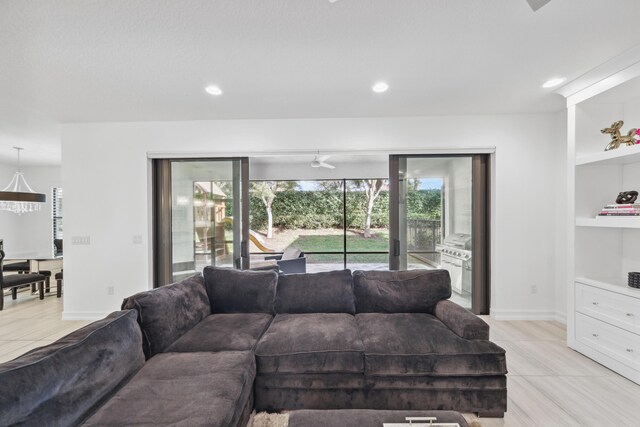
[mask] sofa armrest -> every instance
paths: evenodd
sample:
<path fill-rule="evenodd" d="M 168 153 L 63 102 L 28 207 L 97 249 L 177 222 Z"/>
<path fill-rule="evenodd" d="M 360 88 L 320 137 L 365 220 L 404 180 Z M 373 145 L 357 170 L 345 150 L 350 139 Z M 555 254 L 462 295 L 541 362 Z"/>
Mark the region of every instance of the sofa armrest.
<path fill-rule="evenodd" d="M 143 350 L 147 359 L 158 353 L 162 352 L 170 345 L 211 313 L 211 308 L 202 274 L 199 273 L 177 283 L 172 284 L 136 294 L 125 299 L 122 305 L 122 309 L 135 309 L 138 313 L 138 322 L 142 331 L 143 339 Z"/>
<path fill-rule="evenodd" d="M 489 325 L 477 316 L 461 306 L 449 300 L 440 300 L 437 304 L 434 310 L 435 316 L 460 337 L 470 340 L 489 340 Z"/>

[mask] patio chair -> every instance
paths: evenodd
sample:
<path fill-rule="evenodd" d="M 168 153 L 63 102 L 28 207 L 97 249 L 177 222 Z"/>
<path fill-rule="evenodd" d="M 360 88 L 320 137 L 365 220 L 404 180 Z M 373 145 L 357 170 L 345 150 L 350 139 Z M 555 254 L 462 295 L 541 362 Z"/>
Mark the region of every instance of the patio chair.
<path fill-rule="evenodd" d="M 282 255 L 266 256 L 264 260 L 275 260 L 280 270 L 284 274 L 306 273 L 306 255 L 299 249 L 290 247 L 285 249 Z"/>

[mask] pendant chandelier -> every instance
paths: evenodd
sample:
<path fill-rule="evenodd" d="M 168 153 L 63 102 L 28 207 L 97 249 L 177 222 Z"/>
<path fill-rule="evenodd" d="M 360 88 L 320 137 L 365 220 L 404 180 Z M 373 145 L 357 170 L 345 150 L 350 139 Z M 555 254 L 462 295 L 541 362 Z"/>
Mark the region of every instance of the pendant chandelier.
<path fill-rule="evenodd" d="M 5 210 L 13 212 L 19 215 L 23 213 L 41 210 L 41 206 L 46 202 L 46 195 L 44 194 L 35 192 L 27 183 L 20 168 L 20 151 L 24 148 L 18 147 L 14 147 L 17 151 L 17 170 L 9 184 L 0 193 L 0 210 Z"/>

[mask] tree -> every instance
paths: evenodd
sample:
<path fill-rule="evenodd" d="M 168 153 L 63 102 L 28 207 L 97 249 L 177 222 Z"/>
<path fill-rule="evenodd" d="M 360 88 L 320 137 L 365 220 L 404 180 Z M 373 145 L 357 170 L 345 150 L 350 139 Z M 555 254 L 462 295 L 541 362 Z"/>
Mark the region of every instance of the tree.
<path fill-rule="evenodd" d="M 418 178 L 414 178 L 412 179 L 408 179 L 408 186 L 410 187 L 410 191 L 414 191 L 415 192 L 419 191 L 421 183 L 421 180 Z"/>
<path fill-rule="evenodd" d="M 276 193 L 280 191 L 292 190 L 297 187 L 297 181 L 255 181 L 250 183 L 250 192 L 260 197 L 266 209 L 267 215 L 267 238 L 273 238 L 273 219 L 272 204 L 276 197 Z"/>
<path fill-rule="evenodd" d="M 375 201 L 378 197 L 385 186 L 385 181 L 382 179 L 370 179 L 366 180 L 354 180 L 352 181 L 355 187 L 362 190 L 365 195 L 365 217 L 364 238 L 371 238 L 371 219 Z"/>

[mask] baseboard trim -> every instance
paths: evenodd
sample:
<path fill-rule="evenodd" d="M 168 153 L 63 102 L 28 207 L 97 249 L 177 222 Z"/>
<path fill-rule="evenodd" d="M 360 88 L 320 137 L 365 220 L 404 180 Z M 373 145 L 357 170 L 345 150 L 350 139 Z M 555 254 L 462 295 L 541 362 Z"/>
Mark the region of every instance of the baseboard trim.
<path fill-rule="evenodd" d="M 106 312 L 75 312 L 63 311 L 62 316 L 61 315 L 62 320 L 86 320 L 93 321 L 101 319 L 105 317 L 110 313 Z"/>
<path fill-rule="evenodd" d="M 562 312 L 555 312 L 555 318 L 554 320 L 563 324 L 566 325 L 567 323 L 566 313 Z"/>
<path fill-rule="evenodd" d="M 491 309 L 490 314 L 491 318 L 497 320 L 533 320 L 556 321 L 566 324 L 566 314 L 549 310 L 538 310 L 524 309 L 520 310 L 498 309 Z"/>

